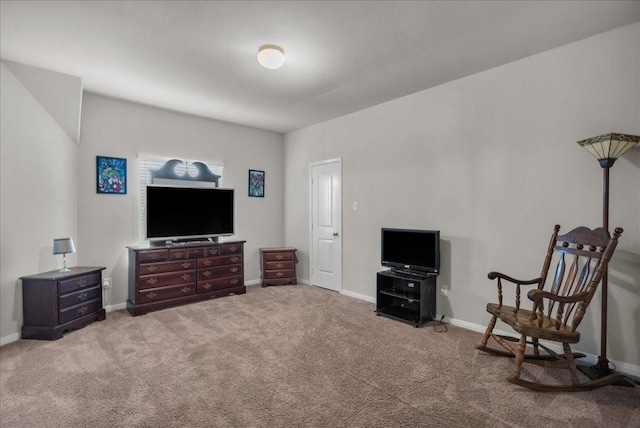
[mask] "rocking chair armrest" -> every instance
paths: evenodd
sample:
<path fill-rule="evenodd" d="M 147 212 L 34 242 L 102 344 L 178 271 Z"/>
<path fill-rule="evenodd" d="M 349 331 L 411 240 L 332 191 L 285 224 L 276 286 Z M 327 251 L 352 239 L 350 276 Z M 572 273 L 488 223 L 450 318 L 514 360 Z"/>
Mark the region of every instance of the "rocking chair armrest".
<path fill-rule="evenodd" d="M 539 284 L 542 279 L 540 277 L 528 280 L 524 280 L 516 279 L 506 275 L 499 272 L 492 271 L 488 274 L 488 278 L 492 280 L 498 278 L 503 279 L 515 284 L 528 285 Z"/>
<path fill-rule="evenodd" d="M 536 303 L 545 298 L 559 302 L 564 304 L 569 303 L 573 303 L 583 301 L 589 296 L 589 292 L 586 291 L 569 296 L 561 296 L 551 293 L 547 291 L 536 289 L 528 291 L 527 295 L 529 299 Z"/>

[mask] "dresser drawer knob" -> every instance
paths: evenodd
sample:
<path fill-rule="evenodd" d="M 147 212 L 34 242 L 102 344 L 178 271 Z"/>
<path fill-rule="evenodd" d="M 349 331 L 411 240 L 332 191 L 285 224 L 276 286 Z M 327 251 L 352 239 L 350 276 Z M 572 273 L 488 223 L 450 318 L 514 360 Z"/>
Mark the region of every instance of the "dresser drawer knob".
<path fill-rule="evenodd" d="M 204 260 L 203 263 L 203 265 L 208 266 L 210 266 L 212 262 L 210 261 L 212 260 Z"/>
<path fill-rule="evenodd" d="M 284 273 L 280 271 L 279 270 L 276 274 L 277 277 L 280 277 L 284 276 Z"/>
<path fill-rule="evenodd" d="M 234 285 L 238 283 L 239 281 L 237 279 L 233 279 L 229 282 Z"/>
<path fill-rule="evenodd" d="M 238 272 L 239 269 L 236 267 L 232 267 L 230 270 L 230 272 L 234 273 Z"/>
<path fill-rule="evenodd" d="M 147 293 L 146 297 L 149 299 L 153 299 L 157 297 L 157 293 L 153 292 L 149 292 L 151 293 Z"/>
<path fill-rule="evenodd" d="M 157 271 L 158 268 L 156 266 L 152 265 L 153 266 L 149 266 L 148 269 L 149 272 L 153 272 Z"/>
<path fill-rule="evenodd" d="M 278 254 L 275 256 L 277 258 L 275 259 L 282 260 L 284 256 L 282 254 Z"/>
<path fill-rule="evenodd" d="M 88 306 L 85 305 L 85 306 L 80 307 L 78 310 L 78 314 L 81 315 L 85 314 L 88 310 Z"/>
<path fill-rule="evenodd" d="M 212 272 L 208 270 L 204 271 L 203 271 L 202 275 L 206 277 L 207 277 L 211 276 Z"/>
<path fill-rule="evenodd" d="M 235 263 L 236 262 L 240 259 L 239 258 L 235 256 L 231 258 L 231 261 Z"/>
<path fill-rule="evenodd" d="M 85 286 L 87 282 L 86 283 L 86 279 L 82 279 L 78 281 L 77 282 L 77 287 L 80 288 Z"/>
<path fill-rule="evenodd" d="M 87 299 L 88 295 L 85 291 L 77 296 L 77 300 L 79 301 L 83 301 Z"/>
<path fill-rule="evenodd" d="M 190 279 L 191 278 L 190 274 L 184 274 L 180 277 L 184 280 L 185 280 L 185 281 Z"/>
<path fill-rule="evenodd" d="M 182 267 L 185 269 L 189 269 L 187 268 L 191 267 L 191 263 L 189 262 L 184 262 L 182 265 Z"/>
<path fill-rule="evenodd" d="M 280 269 L 283 268 L 284 265 L 281 263 L 279 263 L 275 266 Z"/>
<path fill-rule="evenodd" d="M 176 258 L 183 258 L 183 256 L 184 252 L 182 251 L 177 251 L 173 254 L 175 254 Z"/>
<path fill-rule="evenodd" d="M 190 292 L 191 288 L 189 287 L 185 287 L 182 289 L 181 290 L 182 293 L 186 293 Z"/>
<path fill-rule="evenodd" d="M 205 283 L 203 286 L 204 289 L 209 290 L 211 287 L 212 289 L 212 284 L 208 283 Z"/>
<path fill-rule="evenodd" d="M 147 282 L 147 285 L 155 285 L 157 282 L 158 281 L 157 278 L 148 278 L 146 282 Z"/>
<path fill-rule="evenodd" d="M 208 251 L 210 255 L 217 255 L 218 253 L 218 249 L 216 248 L 210 248 L 212 249 L 208 249 L 210 250 Z"/>

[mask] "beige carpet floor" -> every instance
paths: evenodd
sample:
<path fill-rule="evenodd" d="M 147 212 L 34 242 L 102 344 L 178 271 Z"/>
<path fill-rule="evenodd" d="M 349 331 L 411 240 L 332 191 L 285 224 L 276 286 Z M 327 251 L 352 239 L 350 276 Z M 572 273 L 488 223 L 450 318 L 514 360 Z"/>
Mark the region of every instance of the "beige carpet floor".
<path fill-rule="evenodd" d="M 59 341 L 22 340 L 0 347 L 0 427 L 543 427 L 640 427 L 640 388 L 609 386 L 588 392 L 568 393 L 537 393 L 505 382 L 514 364 L 510 359 L 489 356 L 474 349 L 480 334 L 449 326 L 448 332 L 436 333 L 430 324 L 419 328 L 374 315 L 374 305 L 315 287 L 301 285 L 269 288 L 249 287 L 246 295 L 225 297 L 133 317 L 124 311 L 108 312 L 106 320 L 67 334 Z M 526 365 L 525 375 L 544 379 L 557 371 Z"/>

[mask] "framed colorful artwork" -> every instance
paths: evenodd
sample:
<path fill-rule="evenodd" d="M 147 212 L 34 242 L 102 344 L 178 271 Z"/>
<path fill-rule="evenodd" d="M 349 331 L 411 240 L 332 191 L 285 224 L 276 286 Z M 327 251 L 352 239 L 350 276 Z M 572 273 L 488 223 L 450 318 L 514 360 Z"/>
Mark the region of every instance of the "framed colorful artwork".
<path fill-rule="evenodd" d="M 127 170 L 125 158 L 118 158 L 101 156 L 97 156 L 97 193 L 118 194 L 127 194 L 126 177 Z"/>
<path fill-rule="evenodd" d="M 265 187 L 265 172 L 257 170 L 249 170 L 248 187 L 248 196 L 253 197 L 264 197 Z"/>

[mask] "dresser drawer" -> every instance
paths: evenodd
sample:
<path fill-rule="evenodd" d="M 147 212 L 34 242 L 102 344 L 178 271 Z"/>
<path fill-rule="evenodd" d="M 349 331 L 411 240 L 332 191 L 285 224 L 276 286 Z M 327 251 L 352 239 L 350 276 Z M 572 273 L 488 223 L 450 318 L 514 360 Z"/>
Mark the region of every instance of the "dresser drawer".
<path fill-rule="evenodd" d="M 294 271 L 292 269 L 290 270 L 278 270 L 270 271 L 268 270 L 264 272 L 264 278 L 267 279 L 273 279 L 290 278 L 295 277 Z"/>
<path fill-rule="evenodd" d="M 75 292 L 59 296 L 59 309 L 62 310 L 81 303 L 100 298 L 102 292 L 102 288 L 100 284 L 94 286 L 89 288 L 85 288 Z"/>
<path fill-rule="evenodd" d="M 198 269 L 197 276 L 199 280 L 205 280 L 225 276 L 235 275 L 242 274 L 242 267 L 241 263 L 236 265 L 227 265 L 209 268 L 203 269 Z"/>
<path fill-rule="evenodd" d="M 168 260 L 169 254 L 168 249 L 160 249 L 156 250 L 147 250 L 138 252 L 138 261 L 141 263 L 159 261 L 164 261 Z"/>
<path fill-rule="evenodd" d="M 196 278 L 195 274 L 195 270 L 190 270 L 188 271 L 184 271 L 142 276 L 139 277 L 138 284 L 139 289 L 155 288 L 164 286 L 184 284 L 194 282 Z"/>
<path fill-rule="evenodd" d="M 198 293 L 202 293 L 207 292 L 244 285 L 243 275 L 238 276 L 232 276 L 228 277 L 211 279 L 203 280 L 199 280 L 197 284 L 197 289 Z"/>
<path fill-rule="evenodd" d="M 186 260 L 184 261 L 166 262 L 154 263 L 140 264 L 139 269 L 139 274 L 144 275 L 161 273 L 185 270 L 195 269 L 196 265 L 196 260 Z"/>
<path fill-rule="evenodd" d="M 242 254 L 238 254 L 236 255 L 222 256 L 199 259 L 197 264 L 198 268 L 205 268 L 224 265 L 237 264 L 242 263 Z"/>
<path fill-rule="evenodd" d="M 293 251 L 289 251 L 287 252 L 266 252 L 263 254 L 263 258 L 264 262 L 277 261 L 283 261 L 288 260 L 293 261 L 295 255 Z"/>
<path fill-rule="evenodd" d="M 97 284 L 101 285 L 101 272 L 94 273 L 82 276 L 76 277 L 72 279 L 59 282 L 59 294 L 65 294 L 85 288 L 93 286 Z"/>
<path fill-rule="evenodd" d="M 178 249 L 173 249 L 169 250 L 169 260 L 182 260 L 191 258 L 195 258 L 204 257 L 205 252 L 205 248 L 193 248 L 189 249 L 182 248 Z"/>
<path fill-rule="evenodd" d="M 158 288 L 147 289 L 138 293 L 138 303 L 148 303 L 167 299 L 183 297 L 189 295 L 195 294 L 196 290 L 196 285 L 192 282 L 187 284 L 183 284 Z"/>
<path fill-rule="evenodd" d="M 294 262 L 291 260 L 287 261 L 279 261 L 265 262 L 265 269 L 268 270 L 274 270 L 291 269 L 291 271 L 294 267 Z"/>
<path fill-rule="evenodd" d="M 225 255 L 232 254 L 238 254 L 243 252 L 243 245 L 239 243 L 231 243 L 227 244 L 222 244 L 221 247 L 221 254 Z"/>
<path fill-rule="evenodd" d="M 213 246 L 208 246 L 204 248 L 204 257 L 217 256 L 221 254 L 221 250 L 220 245 L 211 245 Z"/>
<path fill-rule="evenodd" d="M 94 313 L 98 310 L 102 308 L 101 302 L 100 298 L 88 301 L 63 309 L 59 311 L 59 323 L 63 324 L 86 315 Z"/>

